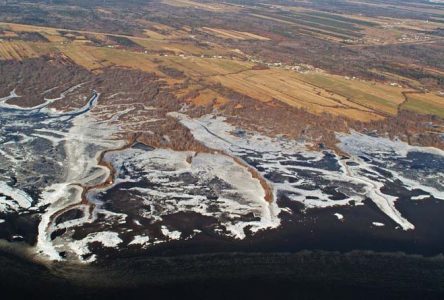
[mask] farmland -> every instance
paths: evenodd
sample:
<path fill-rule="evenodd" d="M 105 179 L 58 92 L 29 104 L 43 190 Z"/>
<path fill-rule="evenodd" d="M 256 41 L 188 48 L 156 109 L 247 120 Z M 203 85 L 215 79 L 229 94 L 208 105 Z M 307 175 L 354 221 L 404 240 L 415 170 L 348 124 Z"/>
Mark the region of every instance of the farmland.
<path fill-rule="evenodd" d="M 444 104 L 443 97 L 435 94 L 408 94 L 407 101 L 400 107 L 404 110 L 409 110 L 424 114 L 436 115 L 444 119 Z"/>
<path fill-rule="evenodd" d="M 202 31 L 225 39 L 246 40 L 269 40 L 269 39 L 258 35 L 247 32 L 242 32 L 231 30 L 227 30 L 215 28 L 210 28 L 204 27 L 203 26 Z"/>
<path fill-rule="evenodd" d="M 38 57 L 42 55 L 50 52 L 52 50 L 46 44 L 29 42 L 19 41 L 0 41 L 0 60 L 20 60 L 28 58 Z"/>
<path fill-rule="evenodd" d="M 51 53 L 60 53 L 79 65 L 93 72 L 100 72 L 105 68 L 114 67 L 125 67 L 155 73 L 170 84 L 184 83 L 185 77 L 193 83 L 188 87 L 182 88 L 184 97 L 188 99 L 191 95 L 195 94 L 193 102 L 197 105 L 210 105 L 214 100 L 220 105 L 229 101 L 210 87 L 218 85 L 265 103 L 276 101 L 317 114 L 325 113 L 361 121 L 381 120 L 388 115 L 396 115 L 404 99 L 402 92 L 410 90 L 397 86 L 391 86 L 387 83 L 364 80 L 343 76 L 334 75 L 319 71 L 297 72 L 280 65 L 264 68 L 259 68 L 241 53 L 214 43 L 200 45 L 184 40 L 188 35 L 186 30 L 177 30 L 156 24 L 145 31 L 145 36 L 111 35 L 100 32 L 64 30 L 57 28 L 3 23 L 2 26 L 8 29 L 8 36 L 17 36 L 22 32 L 38 33 L 47 38 L 47 42 L 38 42 L 15 39 L 6 39 L 0 43 L 0 58 L 4 60 L 13 59 L 21 60 Z M 403 104 L 402 109 L 414 111 L 418 113 L 430 113 L 442 116 L 441 97 L 434 94 L 416 96 Z M 204 32 L 226 39 L 248 40 L 253 39 L 263 41 L 268 39 L 245 32 L 202 28 Z M 171 74 L 177 72 L 186 76 L 179 79 Z M 353 21 L 360 25 L 368 25 L 363 21 Z M 345 22 L 349 19 L 341 19 L 336 22 Z M 155 31 L 163 28 L 163 33 Z M 324 19 L 323 15 L 315 18 Z"/>
<path fill-rule="evenodd" d="M 71 19 L 57 15 L 57 7 L 49 4 L 38 7 L 63 20 L 60 24 L 51 23 L 51 17 L 44 23 L 22 22 L 11 13 L 7 18 L 15 22 L 0 22 L 0 60 L 7 62 L 41 58 L 62 60 L 80 67 L 97 76 L 104 76 L 114 69 L 142 72 L 155 76 L 161 80 L 161 91 L 171 93 L 180 102 L 200 109 L 224 111 L 231 115 L 242 114 L 244 119 L 254 123 L 254 114 L 262 114 L 266 117 L 276 116 L 280 121 L 271 121 L 269 131 L 274 133 L 276 125 L 286 129 L 288 134 L 296 136 L 302 132 L 306 122 L 319 120 L 315 127 L 328 123 L 334 128 L 342 130 L 351 126 L 358 129 L 377 128 L 390 132 L 387 124 L 408 122 L 407 127 L 417 127 L 418 123 L 409 123 L 411 113 L 420 118 L 443 117 L 443 89 L 444 75 L 442 61 L 438 58 L 444 48 L 444 42 L 439 30 L 443 13 L 439 7 L 421 6 L 414 15 L 410 10 L 400 9 L 397 13 L 404 16 L 402 23 L 382 12 L 391 8 L 380 4 L 367 4 L 368 12 L 364 14 L 352 7 L 363 2 L 335 6 L 335 10 L 320 7 L 315 3 L 277 5 L 268 3 L 258 5 L 247 2 L 240 5 L 234 1 L 216 5 L 199 1 L 166 0 L 143 7 L 143 15 L 133 12 L 131 20 L 114 6 L 100 5 L 94 6 L 94 16 L 88 23 L 78 23 Z M 325 135 L 324 129 L 313 130 L 313 135 Z M 291 123 L 291 113 L 299 119 L 300 124 Z M 28 8 L 31 16 L 35 8 L 31 4 Z M 435 134 L 428 142 L 437 143 Z M 335 140 L 329 135 L 325 139 L 331 143 Z M 117 20 L 124 22 L 115 30 Z M 253 109 L 246 114 L 246 108 Z"/>
<path fill-rule="evenodd" d="M 9 0 L 0 2 L 0 251 L 6 250 L 43 265 L 62 279 L 74 275 L 84 281 L 99 294 L 111 288 L 111 297 L 137 296 L 120 290 L 118 282 L 124 277 L 136 288 L 143 285 L 143 278 L 152 273 L 156 286 L 163 287 L 162 276 L 189 288 L 199 276 L 206 277 L 204 261 L 230 267 L 229 279 L 238 268 L 248 272 L 238 278 L 237 291 L 257 280 L 257 271 L 264 272 L 275 298 L 283 298 L 267 263 L 275 264 L 277 255 L 309 252 L 318 257 L 321 252 L 335 251 L 333 286 L 357 277 L 357 290 L 368 291 L 376 282 L 366 275 L 370 265 L 384 289 L 392 286 L 394 292 L 427 287 L 415 279 L 416 266 L 406 273 L 415 284 L 402 280 L 398 291 L 399 265 L 388 272 L 362 260 L 370 251 L 388 253 L 388 263 L 406 256 L 419 261 L 430 260 L 431 274 L 417 271 L 428 282 L 443 254 L 444 199 L 444 5 L 426 0 L 309 0 Z M 286 283 L 287 269 L 302 263 L 299 258 L 279 264 L 276 280 Z M 319 287 L 310 272 L 306 281 L 298 270 L 294 281 Z M 191 258 L 184 265 L 186 276 L 179 275 L 172 261 Z M 209 272 L 224 289 L 225 275 L 210 267 Z M 350 271 L 349 262 L 357 258 L 360 272 Z M 104 274 L 106 285 L 98 285 L 96 273 Z M 144 268 L 142 263 L 146 258 L 155 259 Z M 221 296 L 238 294 L 227 289 Z M 227 263 L 216 257 L 228 255 Z M 139 294 L 156 296 L 151 290 Z M 161 261 L 173 268 L 164 270 Z M 251 261 L 246 252 L 258 258 Z M 264 251 L 269 257 L 257 257 Z M 48 283 L 43 289 L 53 291 Z"/>

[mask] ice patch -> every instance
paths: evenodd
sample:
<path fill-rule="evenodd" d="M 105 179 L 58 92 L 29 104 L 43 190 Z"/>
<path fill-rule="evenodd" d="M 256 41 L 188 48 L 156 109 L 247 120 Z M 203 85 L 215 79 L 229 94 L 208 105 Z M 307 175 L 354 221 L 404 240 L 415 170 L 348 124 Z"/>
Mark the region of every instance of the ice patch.
<path fill-rule="evenodd" d="M 133 239 L 128 245 L 141 245 L 143 246 L 149 243 L 150 239 L 148 236 L 144 236 L 136 235 Z"/>
<path fill-rule="evenodd" d="M 166 226 L 162 226 L 161 229 L 162 234 L 170 240 L 177 240 L 181 238 L 182 233 L 178 231 L 173 231 L 169 230 Z"/>
<path fill-rule="evenodd" d="M 402 184 L 407 190 L 421 189 L 439 199 L 444 199 L 444 173 L 438 170 L 444 166 L 444 152 L 434 148 L 413 147 L 401 142 L 354 133 L 350 134 L 338 134 L 338 138 L 341 142 L 338 146 L 352 156 L 348 159 L 344 159 L 332 153 L 308 151 L 305 144 L 279 137 L 272 138 L 239 129 L 227 123 L 225 117 L 207 115 L 195 120 L 181 113 L 170 113 L 192 132 L 193 136 L 208 147 L 239 157 L 255 168 L 268 180 L 275 190 L 275 195 L 281 194 L 292 200 L 303 203 L 307 208 L 318 208 L 352 204 L 359 205 L 368 197 L 387 215 L 405 230 L 414 229 L 414 225 L 404 218 L 395 206 L 398 196 L 382 192 L 387 183 Z M 430 154 L 434 161 L 421 160 L 415 152 Z M 418 165 L 423 167 L 420 172 L 421 176 L 414 175 Z M 390 164 L 385 166 L 389 158 Z"/>
<path fill-rule="evenodd" d="M 131 187 L 127 188 L 129 199 L 143 199 L 143 207 L 141 211 L 141 216 L 152 221 L 161 221 L 164 216 L 180 212 L 191 212 L 216 218 L 229 235 L 240 239 L 245 238 L 246 234 L 245 230 L 247 226 L 252 233 L 263 229 L 276 227 L 280 224 L 275 203 L 270 203 L 265 200 L 265 192 L 259 180 L 253 177 L 246 167 L 238 163 L 230 157 L 225 155 L 175 151 L 164 149 L 157 149 L 150 151 L 145 151 L 137 149 L 128 149 L 107 154 L 106 159 L 111 161 L 118 173 L 117 179 L 114 186 L 125 183 L 132 183 Z M 99 193 L 95 198 L 105 197 Z"/>
<path fill-rule="evenodd" d="M 372 222 L 373 225 L 377 227 L 383 227 L 386 225 L 384 223 L 376 222 Z"/>
<path fill-rule="evenodd" d="M 118 233 L 114 232 L 96 232 L 88 235 L 83 239 L 75 241 L 69 243 L 69 247 L 73 252 L 77 254 L 80 259 L 84 256 L 90 255 L 91 252 L 88 245 L 94 242 L 99 242 L 103 247 L 108 248 L 116 248 L 123 242 L 119 237 Z M 92 262 L 97 258 L 93 255 L 84 261 L 87 262 Z"/>
<path fill-rule="evenodd" d="M 0 181 L 0 206 L 1 205 L 9 206 L 12 210 L 25 209 L 31 207 L 33 200 L 27 193 L 19 189 L 11 187 L 7 183 Z M 1 196 L 2 195 L 6 196 L 12 199 L 11 201 L 6 200 L 6 198 Z"/>
<path fill-rule="evenodd" d="M 337 218 L 339 220 L 343 220 L 344 218 L 344 216 L 342 214 L 338 213 L 334 213 L 334 214 Z"/>
<path fill-rule="evenodd" d="M 430 198 L 430 195 L 417 195 L 419 196 L 414 196 L 410 198 L 413 200 L 421 200 Z"/>
<path fill-rule="evenodd" d="M 409 152 L 416 151 L 423 152 L 437 155 L 444 156 L 444 151 L 437 148 L 412 146 L 399 140 L 391 140 L 387 138 L 371 136 L 356 132 L 352 132 L 351 134 L 336 133 L 341 143 L 339 145 L 341 149 L 356 156 L 364 156 L 372 153 L 385 154 L 391 156 L 396 155 L 394 156 L 405 157 Z"/>

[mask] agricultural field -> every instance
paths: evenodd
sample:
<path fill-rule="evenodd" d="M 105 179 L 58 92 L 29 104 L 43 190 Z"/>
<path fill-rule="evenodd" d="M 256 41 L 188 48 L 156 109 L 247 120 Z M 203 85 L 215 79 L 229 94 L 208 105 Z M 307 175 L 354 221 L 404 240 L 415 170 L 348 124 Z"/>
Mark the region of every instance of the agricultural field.
<path fill-rule="evenodd" d="M 201 9 L 206 11 L 215 12 L 232 12 L 237 11 L 237 10 L 236 6 L 231 5 L 223 3 L 203 3 L 198 1 L 184 0 L 162 0 L 162 3 L 172 6 L 182 8 L 194 8 Z"/>
<path fill-rule="evenodd" d="M 444 118 L 444 96 L 431 93 L 426 94 L 408 94 L 406 102 L 402 105 L 401 109 L 413 111 L 421 114 L 425 114 L 434 115 Z"/>
<path fill-rule="evenodd" d="M 331 92 L 336 93 L 355 103 L 368 108 L 376 112 L 394 115 L 397 113 L 397 108 L 404 100 L 402 93 L 404 91 L 402 88 L 379 84 L 374 82 L 370 82 L 361 80 L 323 74 L 305 74 L 299 77 L 306 82 L 325 89 Z"/>
<path fill-rule="evenodd" d="M 410 89 L 378 82 L 343 76 L 333 75 L 323 71 L 300 72 L 286 69 L 282 65 L 264 68 L 256 68 L 256 64 L 235 51 L 214 43 L 209 47 L 183 40 L 177 40 L 178 35 L 187 36 L 186 31 L 159 25 L 151 24 L 151 30 L 145 30 L 145 37 L 104 34 L 100 32 L 63 30 L 56 28 L 3 23 L 3 27 L 7 29 L 2 36 L 15 38 L 0 41 L 0 58 L 4 60 L 20 60 L 52 53 L 62 54 L 77 64 L 93 72 L 100 72 L 105 68 L 122 67 L 155 73 L 171 85 L 182 83 L 187 79 L 194 83 L 178 91 L 178 95 L 197 105 L 221 105 L 230 101 L 210 87 L 219 84 L 228 89 L 265 103 L 276 101 L 317 114 L 326 113 L 355 120 L 365 121 L 380 120 L 388 116 L 397 114 L 401 109 L 442 116 L 442 97 L 432 93 L 410 95 L 406 103 L 403 93 Z M 242 40 L 254 39 L 264 41 L 268 39 L 247 32 L 223 30 L 211 28 L 203 29 L 218 37 Z M 26 41 L 16 38 L 23 32 L 39 34 L 46 38 L 45 42 Z M 316 21 L 335 20 L 330 22 L 352 22 L 351 19 L 327 17 L 323 14 L 314 13 L 309 17 Z M 357 26 L 368 25 L 366 21 L 353 21 Z"/>
<path fill-rule="evenodd" d="M 0 41 L 0 60 L 21 60 L 29 58 L 33 58 L 38 57 L 44 54 L 47 54 L 51 52 L 50 46 L 44 43 L 27 42 L 21 41 Z"/>
<path fill-rule="evenodd" d="M 265 70 L 261 71 L 248 71 L 233 75 L 217 76 L 210 78 L 215 83 L 220 83 L 229 88 L 265 102 L 275 100 L 316 113 L 330 113 L 359 120 L 366 120 L 379 119 L 388 114 L 396 114 L 398 105 L 403 102 L 402 89 L 389 87 L 383 85 L 353 81 L 318 73 L 310 74 L 296 74 L 290 71 L 282 70 Z M 386 91 L 388 96 L 382 96 Z"/>
<path fill-rule="evenodd" d="M 31 299 L 44 293 L 43 300 L 69 294 L 63 299 L 134 298 L 211 299 L 215 298 L 266 299 L 293 298 L 307 286 L 326 294 L 307 298 L 338 298 L 377 295 L 386 290 L 396 295 L 374 297 L 428 299 L 444 292 L 444 172 L 444 3 L 440 0 L 11 0 L 0 1 L 0 262 L 0 289 L 5 296 L 11 288 L 13 298 Z M 196 290 L 190 298 L 175 287 Z M 285 285 L 292 289 L 291 298 L 284 294 Z M 29 289 L 27 297 L 19 297 L 18 292 Z M 172 298 L 163 296 L 166 290 L 176 293 Z M 235 289 L 226 288 L 233 281 Z"/>
<path fill-rule="evenodd" d="M 271 39 L 265 37 L 254 34 L 253 33 L 236 31 L 232 30 L 227 30 L 215 28 L 210 28 L 204 27 L 203 26 L 202 31 L 225 39 L 246 40 L 255 40 L 266 41 Z"/>
<path fill-rule="evenodd" d="M 359 121 L 381 120 L 405 111 L 442 116 L 442 92 L 443 72 L 436 58 L 441 48 L 440 41 L 443 37 L 436 33 L 444 16 L 442 10 L 425 5 L 415 7 L 417 14 L 399 21 L 383 14 L 381 10 L 397 8 L 400 14 L 410 14 L 408 10 L 397 5 L 372 4 L 356 1 L 347 3 L 348 14 L 341 12 L 347 8 L 340 6 L 335 10 L 324 10 L 314 5 L 280 5 L 264 3 L 259 6 L 248 2 L 240 5 L 236 2 L 219 4 L 184 0 L 163 0 L 159 7 L 152 6 L 153 19 L 138 18 L 134 24 L 137 28 L 126 33 L 110 32 L 106 26 L 98 30 L 0 22 L 0 60 L 20 60 L 48 55 L 61 55 L 91 72 L 100 73 L 109 68 L 122 67 L 156 74 L 177 92 L 177 96 L 198 106 L 212 105 L 219 106 L 229 103 L 230 99 L 221 94 L 221 88 L 270 105 L 276 102 L 317 114 L 326 114 Z M 391 63 L 385 63 L 391 57 L 379 47 L 415 47 L 419 53 L 430 44 L 434 51 L 409 63 L 409 69 L 402 73 L 398 71 L 407 64 L 398 58 L 409 48 L 396 48 L 398 55 Z M 324 48 L 351 61 L 334 68 L 340 59 L 325 58 Z M 116 10 L 106 7 L 99 7 L 94 12 L 106 18 L 115 16 Z M 167 9 L 175 21 L 164 22 L 157 10 Z M 301 52 L 304 47 L 310 47 L 322 57 L 318 60 Z M 182 22 L 182 9 L 187 9 L 196 22 Z M 367 6 L 370 13 L 363 14 L 348 7 L 355 5 Z M 212 23 L 206 16 L 218 15 L 225 21 Z M 323 61 L 323 66 L 312 66 L 318 61 Z M 409 93 L 426 89 L 427 93 Z M 230 14 L 239 20 L 227 19 Z M 365 53 L 356 57 L 355 51 Z M 248 22 L 258 26 L 244 26 Z M 381 63 L 373 57 L 381 57 Z M 204 20 L 208 26 L 202 26 Z"/>

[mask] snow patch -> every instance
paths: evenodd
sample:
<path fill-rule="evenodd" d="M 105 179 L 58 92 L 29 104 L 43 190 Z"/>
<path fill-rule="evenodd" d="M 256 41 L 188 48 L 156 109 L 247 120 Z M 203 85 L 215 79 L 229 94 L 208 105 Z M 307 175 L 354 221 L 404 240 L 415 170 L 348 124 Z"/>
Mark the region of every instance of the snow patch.
<path fill-rule="evenodd" d="M 354 132 L 350 134 L 338 134 L 340 148 L 351 155 L 350 159 L 342 158 L 332 153 L 329 160 L 324 152 L 309 151 L 306 144 L 300 143 L 280 137 L 270 138 L 254 132 L 250 132 L 239 129 L 227 123 L 223 116 L 207 115 L 197 119 L 193 119 L 181 113 L 170 113 L 170 116 L 177 118 L 183 125 L 189 128 L 195 138 L 210 148 L 222 151 L 241 158 L 247 163 L 256 168 L 264 177 L 269 178 L 276 194 L 283 193 L 290 199 L 303 203 L 308 208 L 316 208 L 331 207 L 343 205 L 362 205 L 364 200 L 368 197 L 387 215 L 396 222 L 405 230 L 414 229 L 414 225 L 404 218 L 394 205 L 398 197 L 380 192 L 387 182 L 394 182 L 398 178 L 408 190 L 421 189 L 439 199 L 444 199 L 444 174 L 436 172 L 414 177 L 402 173 L 402 168 L 397 168 L 395 162 L 385 169 L 384 165 L 389 157 L 393 160 L 405 158 L 410 153 L 414 151 L 437 156 L 441 163 L 444 156 L 444 151 L 433 148 L 418 147 L 410 146 L 400 141 L 368 136 Z M 381 170 L 393 175 L 393 179 L 374 170 L 377 166 Z M 340 199 L 335 199 L 331 190 L 343 195 Z M 404 160 L 407 164 L 412 162 Z"/>
<path fill-rule="evenodd" d="M 6 182 L 0 181 L 0 195 L 3 195 L 12 199 L 12 201 L 8 201 L 5 197 L 0 197 L 0 207 L 8 207 L 15 211 L 22 209 L 26 209 L 31 207 L 33 200 L 27 193 L 19 189 L 9 186 Z"/>
<path fill-rule="evenodd" d="M 245 228 L 249 228 L 252 233 L 260 230 L 279 226 L 280 221 L 277 215 L 278 210 L 275 203 L 270 203 L 265 200 L 265 192 L 259 180 L 253 177 L 247 168 L 226 155 L 175 151 L 166 149 L 157 149 L 150 151 L 145 151 L 138 149 L 128 149 L 107 154 L 106 159 L 110 161 L 118 172 L 114 186 L 122 183 L 147 181 L 156 188 L 135 185 L 127 189 L 130 199 L 142 199 L 144 205 L 148 209 L 142 209 L 141 216 L 152 221 L 161 221 L 163 216 L 181 212 L 192 212 L 207 216 L 215 217 L 230 236 L 241 239 L 246 237 Z M 128 175 L 122 176 L 122 169 Z"/>
<path fill-rule="evenodd" d="M 162 226 L 161 229 L 162 234 L 170 240 L 179 240 L 181 237 L 182 233 L 178 231 L 173 231 L 169 230 L 166 226 Z"/>
<path fill-rule="evenodd" d="M 143 246 L 147 244 L 150 240 L 151 239 L 147 236 L 136 235 L 133 239 L 128 245 L 141 245 Z"/>
<path fill-rule="evenodd" d="M 376 222 L 372 222 L 373 225 L 377 227 L 383 227 L 386 225 L 384 223 Z"/>
<path fill-rule="evenodd" d="M 411 200 L 421 200 L 430 198 L 430 195 L 417 195 L 419 196 L 415 196 L 411 197 Z"/>
<path fill-rule="evenodd" d="M 108 248 L 115 248 L 123 242 L 119 237 L 118 233 L 114 232 L 109 232 L 103 231 L 105 232 L 97 232 L 87 235 L 84 239 L 71 242 L 68 245 L 71 250 L 78 255 L 79 259 L 83 261 L 82 256 L 85 256 L 91 254 L 91 252 L 88 245 L 94 242 L 99 242 L 103 247 Z M 97 258 L 93 255 L 84 261 L 87 262 L 92 262 Z"/>
<path fill-rule="evenodd" d="M 334 213 L 334 214 L 337 218 L 337 219 L 342 221 L 344 218 L 344 216 L 342 214 L 338 213 Z"/>

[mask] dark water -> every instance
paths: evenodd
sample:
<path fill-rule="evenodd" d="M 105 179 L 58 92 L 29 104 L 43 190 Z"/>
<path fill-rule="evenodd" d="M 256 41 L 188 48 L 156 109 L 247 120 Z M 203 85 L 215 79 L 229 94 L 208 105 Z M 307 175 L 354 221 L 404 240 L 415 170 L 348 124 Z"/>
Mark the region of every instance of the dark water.
<path fill-rule="evenodd" d="M 420 201 L 412 201 L 411 197 L 423 193 L 408 190 L 397 180 L 385 183 L 384 194 L 400 197 L 395 206 L 403 216 L 415 225 L 415 230 L 403 231 L 369 199 L 361 206 L 348 206 L 305 210 L 302 204 L 289 199 L 285 193 L 279 194 L 279 207 L 289 207 L 293 214 L 283 213 L 281 227 L 265 231 L 240 241 L 222 237 L 207 229 L 214 220 L 191 213 L 172 214 L 164 217 L 164 223 L 172 228 L 179 228 L 184 232 L 199 228 L 204 233 L 190 240 L 173 241 L 143 249 L 138 248 L 106 249 L 91 245 L 101 257 L 94 266 L 80 266 L 54 265 L 49 269 L 5 253 L 0 254 L 0 295 L 5 299 L 166 299 L 247 299 L 304 298 L 309 299 L 330 298 L 370 299 L 381 298 L 419 299 L 429 298 L 444 299 L 444 259 L 440 256 L 444 251 L 444 202 L 431 197 Z M 16 172 L 27 175 L 21 178 L 10 172 L 10 166 L 2 165 L 1 175 L 14 185 L 22 188 L 37 199 L 38 193 L 29 187 L 56 182 L 63 174 L 57 174 L 57 162 L 64 160 L 63 148 L 52 147 L 46 139 L 41 138 L 22 149 L 35 159 L 29 162 L 24 161 Z M 49 117 L 41 112 L 21 112 L 15 115 L 13 110 L 5 110 L 0 122 L 0 132 L 5 140 L 21 144 L 17 131 L 29 136 L 44 129 L 62 133 L 66 131 L 72 118 L 86 112 L 96 101 L 94 96 L 84 111 L 59 116 L 57 121 L 43 123 Z M 303 188 L 308 190 L 320 188 L 334 200 L 344 199 L 345 195 L 335 190 L 335 181 L 326 181 L 318 172 L 290 167 L 307 166 L 332 171 L 340 170 L 336 157 L 327 152 L 320 161 L 304 162 L 303 156 L 283 157 L 282 165 L 294 170 L 293 179 L 273 172 L 266 173 L 265 177 L 275 183 L 309 177 L 312 181 Z M 405 158 L 390 160 L 391 167 L 400 172 L 424 177 L 424 182 L 434 186 L 433 175 L 442 171 L 444 161 L 437 156 L 412 151 Z M 27 243 L 34 244 L 39 211 L 26 214 L 0 214 L 6 221 L 0 228 L 0 237 L 9 237 L 20 234 Z M 129 203 L 127 196 L 121 189 L 131 187 L 135 183 L 126 183 L 109 190 L 104 201 L 105 207 L 111 211 L 137 215 L 140 203 Z M 132 237 L 123 234 L 135 226 L 128 223 L 112 225 L 112 229 L 120 233 L 126 245 Z M 242 158 L 260 171 L 263 160 L 259 154 L 252 152 Z M 97 231 L 97 223 L 85 224 L 74 238 L 83 238 L 87 233 Z M 390 177 L 382 165 L 374 164 L 374 170 L 381 177 Z M 148 151 L 153 149 L 137 143 L 134 148 Z M 68 219 L 80 218 L 81 214 L 62 216 Z M 341 213 L 345 220 L 339 221 L 333 213 Z M 375 227 L 372 222 L 384 223 L 385 227 Z M 142 180 L 138 184 L 147 187 L 150 183 Z M 145 229 L 151 225 L 141 222 Z"/>
<path fill-rule="evenodd" d="M 106 264 L 92 267 L 72 267 L 54 266 L 52 271 L 45 268 L 25 262 L 7 254 L 0 256 L 2 271 L 0 275 L 0 287 L 5 299 L 245 299 L 347 299 L 361 298 L 366 299 L 440 299 L 444 294 L 444 259 L 428 259 L 412 256 L 358 252 L 345 254 L 306 251 L 292 254 L 219 254 L 156 258 L 138 258 L 113 260 Z M 76 272 L 76 278 L 67 280 L 59 276 L 65 272 Z"/>
<path fill-rule="evenodd" d="M 414 231 L 393 230 L 395 223 L 377 209 L 371 201 L 367 201 L 365 206 L 322 209 L 314 210 L 307 213 L 300 212 L 290 216 L 284 217 L 283 224 L 280 228 L 259 233 L 243 240 L 224 239 L 207 231 L 205 235 L 198 235 L 193 239 L 185 241 L 175 241 L 150 247 L 146 250 L 132 249 L 126 250 L 127 255 L 140 255 L 161 256 L 221 252 L 242 252 L 246 253 L 257 252 L 267 253 L 280 252 L 295 252 L 307 249 L 315 250 L 338 251 L 343 253 L 355 250 L 371 250 L 381 252 L 402 252 L 410 254 L 419 254 L 427 256 L 433 256 L 441 254 L 444 248 L 444 241 L 442 234 L 444 230 L 443 209 L 441 203 L 433 200 L 413 204 L 408 201 L 400 202 L 399 208 L 404 212 L 417 215 L 415 219 L 417 227 Z M 165 218 L 165 224 L 173 226 L 182 222 L 206 222 L 197 216 L 197 221 L 190 215 L 179 215 Z M 119 257 L 123 253 L 116 251 L 106 251 L 108 257 Z M 376 227 L 371 225 L 371 221 L 385 222 L 386 227 Z M 344 215 L 344 221 L 340 223 L 333 214 L 337 212 Z M 431 218 L 423 218 L 427 215 Z"/>
<path fill-rule="evenodd" d="M 285 192 L 278 194 L 278 206 L 289 208 L 292 213 L 281 212 L 282 224 L 279 228 L 260 232 L 243 240 L 222 237 L 211 230 L 211 225 L 216 220 L 194 213 L 180 213 L 164 216 L 162 224 L 185 233 L 196 227 L 203 233 L 189 240 L 174 241 L 142 249 L 128 248 L 123 251 L 104 251 L 107 257 L 120 257 L 124 255 L 152 255 L 156 256 L 194 254 L 221 252 L 260 252 L 264 253 L 285 252 L 297 252 L 305 249 L 347 252 L 357 250 L 369 250 L 381 252 L 400 252 L 432 256 L 444 253 L 444 201 L 431 197 L 418 201 L 412 201 L 411 197 L 424 193 L 418 190 L 410 190 L 398 180 L 385 181 L 382 193 L 399 197 L 394 206 L 403 216 L 415 225 L 415 230 L 403 230 L 368 198 L 362 205 L 350 205 L 337 207 L 306 209 L 302 204 L 289 198 Z M 125 168 L 121 167 L 119 176 L 123 178 L 130 176 L 140 179 L 133 182 L 124 182 L 113 187 L 101 195 L 106 209 L 114 212 L 127 214 L 130 219 L 137 217 L 144 204 L 138 199 L 132 200 L 129 188 L 139 186 L 144 188 L 157 189 L 155 185 L 144 179 L 147 174 L 132 166 L 131 171 L 135 174 L 129 174 Z M 437 156 L 429 153 L 412 152 L 405 159 L 393 160 L 392 164 L 397 164 L 396 169 L 409 168 L 421 169 L 428 174 L 437 174 L 443 161 Z M 295 170 L 294 176 L 313 180 L 306 189 L 322 189 L 333 200 L 343 199 L 344 195 L 335 189 L 337 182 L 325 179 L 316 172 L 309 170 Z M 325 151 L 323 158 L 314 162 L 312 166 L 320 169 L 336 171 L 340 169 L 336 157 Z M 307 166 L 308 162 L 302 157 L 295 155 L 291 157 L 283 157 L 281 164 Z M 112 229 L 124 234 L 120 236 L 125 240 L 125 232 L 138 230 L 131 222 L 118 225 Z M 242 158 L 251 165 L 258 167 L 255 162 L 261 161 L 259 154 L 252 154 Z M 273 182 L 280 182 L 281 178 L 275 171 L 264 174 L 266 178 Z M 384 167 L 375 170 L 380 178 L 392 176 L 391 172 L 386 175 Z M 152 224 L 139 218 L 144 228 L 149 228 Z M 344 220 L 338 220 L 334 213 L 343 214 Z M 383 227 L 374 226 L 373 222 L 384 223 Z M 429 163 L 438 159 L 438 163 Z M 131 236 L 126 240 L 131 242 Z M 418 164 L 422 167 L 413 167 Z"/>

